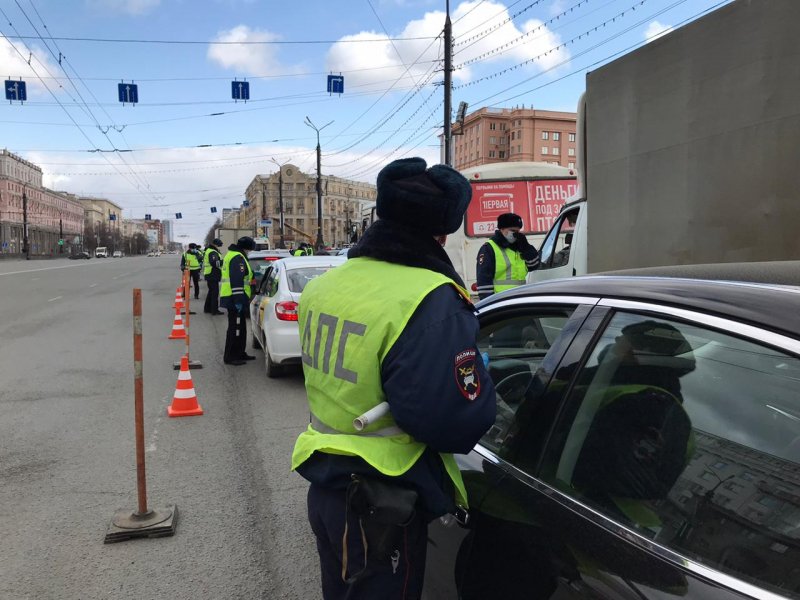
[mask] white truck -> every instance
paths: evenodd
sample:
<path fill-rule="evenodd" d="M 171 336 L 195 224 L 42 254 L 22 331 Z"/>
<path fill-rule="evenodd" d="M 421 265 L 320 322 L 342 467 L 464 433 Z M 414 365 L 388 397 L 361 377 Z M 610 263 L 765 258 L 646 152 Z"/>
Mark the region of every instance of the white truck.
<path fill-rule="evenodd" d="M 529 274 L 528 282 L 621 269 L 674 265 L 791 260 L 800 258 L 800 180 L 797 169 L 800 134 L 800 56 L 797 51 L 796 24 L 800 22 L 800 3 L 795 0 L 739 0 L 700 19 L 667 34 L 587 75 L 586 90 L 578 105 L 578 193 L 564 208 L 541 245 L 541 269 Z"/>
<path fill-rule="evenodd" d="M 97 247 L 95 250 L 95 257 L 98 258 L 102 257 L 107 259 L 108 255 L 108 248 L 106 247 Z"/>
<path fill-rule="evenodd" d="M 241 228 L 237 229 L 231 228 L 217 228 L 214 235 L 223 242 L 223 254 L 230 244 L 235 244 L 238 239 L 242 237 L 253 237 L 258 250 L 267 250 L 271 249 L 271 245 L 269 239 L 263 236 L 254 237 L 252 229 Z"/>

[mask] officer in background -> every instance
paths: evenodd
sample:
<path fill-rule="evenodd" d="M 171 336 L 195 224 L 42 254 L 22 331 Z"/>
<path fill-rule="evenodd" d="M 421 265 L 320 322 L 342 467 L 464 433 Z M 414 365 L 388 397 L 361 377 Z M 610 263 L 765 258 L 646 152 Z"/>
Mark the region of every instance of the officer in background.
<path fill-rule="evenodd" d="M 305 248 L 306 244 L 305 242 L 301 242 L 299 246 L 293 251 L 292 255 L 296 257 L 299 256 L 305 256 L 306 254 Z"/>
<path fill-rule="evenodd" d="M 207 283 L 208 291 L 204 306 L 204 312 L 214 315 L 224 314 L 219 309 L 219 287 L 221 276 L 221 271 L 222 259 L 218 250 L 223 244 L 221 240 L 217 238 L 212 241 L 207 247 L 204 252 L 203 265 L 203 270 L 204 278 Z"/>
<path fill-rule="evenodd" d="M 189 243 L 189 249 L 182 255 L 181 264 L 181 270 L 183 271 L 187 269 L 189 270 L 194 288 L 194 298 L 199 300 L 199 281 L 202 257 L 202 256 L 195 243 Z"/>
<path fill-rule="evenodd" d="M 247 333 L 246 329 L 245 312 L 248 308 L 252 292 L 251 283 L 253 276 L 253 272 L 246 257 L 248 253 L 257 247 L 252 237 L 245 236 L 229 246 L 222 263 L 220 293 L 220 304 L 228 311 L 228 325 L 223 359 L 225 364 L 242 365 L 248 360 L 255 360 L 254 356 L 247 354 L 245 350 Z"/>
<path fill-rule="evenodd" d="M 472 195 L 468 181 L 454 169 L 440 164 L 427 169 L 422 158 L 394 160 L 377 175 L 377 213 L 379 218 L 349 252 L 348 261 L 308 283 L 301 298 L 299 310 L 303 369 L 311 416 L 309 428 L 299 436 L 292 455 L 292 468 L 311 482 L 308 497 L 308 511 L 320 558 L 324 598 L 420 598 L 424 577 L 428 522 L 466 504 L 466 493 L 461 475 L 451 453 L 467 453 L 495 421 L 495 390 L 476 346 L 479 325 L 463 283 L 442 247 L 448 234 L 458 230 Z M 387 412 L 361 431 L 355 430 L 353 419 L 384 402 L 389 403 Z M 383 498 L 393 498 L 394 510 L 384 511 Z M 375 511 L 363 510 L 366 505 L 377 507 Z"/>
<path fill-rule="evenodd" d="M 482 246 L 478 253 L 476 269 L 478 298 L 483 299 L 495 293 L 524 284 L 528 272 L 539 267 L 539 258 L 537 250 L 529 244 L 526 237 L 521 231 L 523 224 L 521 217 L 513 213 L 504 213 L 498 217 L 497 230 L 487 243 Z"/>

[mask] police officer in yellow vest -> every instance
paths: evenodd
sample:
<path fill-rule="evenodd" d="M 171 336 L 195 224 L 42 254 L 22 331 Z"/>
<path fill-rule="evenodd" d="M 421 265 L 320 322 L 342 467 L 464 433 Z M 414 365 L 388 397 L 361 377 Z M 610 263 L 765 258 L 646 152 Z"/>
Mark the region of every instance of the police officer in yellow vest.
<path fill-rule="evenodd" d="M 349 252 L 347 262 L 308 283 L 300 300 L 299 313 L 303 369 L 311 415 L 309 427 L 298 438 L 292 456 L 292 468 L 309 480 L 308 511 L 320 558 L 323 598 L 420 598 L 424 576 L 428 522 L 466 503 L 464 484 L 451 453 L 467 453 L 495 421 L 495 391 L 476 346 L 478 323 L 467 293 L 442 246 L 448 234 L 458 229 L 472 195 L 468 180 L 444 164 L 428 167 L 422 158 L 407 158 L 389 163 L 378 175 L 377 213 L 379 218 Z M 385 408 L 360 431 L 354 424 L 354 419 L 376 406 Z"/>
<path fill-rule="evenodd" d="M 220 304 L 228 311 L 228 325 L 223 359 L 225 364 L 236 365 L 243 365 L 248 360 L 255 360 L 254 356 L 247 354 L 245 350 L 247 334 L 245 316 L 245 311 L 249 309 L 249 305 L 252 292 L 251 283 L 253 276 L 253 272 L 246 257 L 248 253 L 257 247 L 253 238 L 245 236 L 229 246 L 222 263 L 220 293 Z"/>
<path fill-rule="evenodd" d="M 477 256 L 476 275 L 478 296 L 483 299 L 493 294 L 524 284 L 528 272 L 539 267 L 539 258 L 537 250 L 529 244 L 526 237 L 521 231 L 523 224 L 522 217 L 513 213 L 504 213 L 498 217 L 497 229 L 488 242 L 481 247 Z"/>
<path fill-rule="evenodd" d="M 189 243 L 189 249 L 182 255 L 181 264 L 181 270 L 183 271 L 187 269 L 189 270 L 194 288 L 194 298 L 199 300 L 199 279 L 201 267 L 202 253 L 201 255 L 195 243 Z"/>
<path fill-rule="evenodd" d="M 219 289 L 221 277 L 221 271 L 222 259 L 218 249 L 224 244 L 220 239 L 216 238 L 207 246 L 204 252 L 203 265 L 203 270 L 204 278 L 207 284 L 208 290 L 204 306 L 204 313 L 215 315 L 224 314 L 219 309 Z"/>

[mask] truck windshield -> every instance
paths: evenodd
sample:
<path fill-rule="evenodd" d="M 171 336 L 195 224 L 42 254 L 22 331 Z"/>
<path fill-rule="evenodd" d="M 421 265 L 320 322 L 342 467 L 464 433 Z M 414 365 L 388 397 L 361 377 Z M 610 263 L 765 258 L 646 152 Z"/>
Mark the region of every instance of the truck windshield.
<path fill-rule="evenodd" d="M 572 234 L 579 212 L 579 207 L 576 207 L 564 213 L 555 223 L 545 239 L 540 250 L 540 269 L 545 269 L 559 267 L 565 265 L 569 262 L 569 255 L 571 247 L 572 238 Z"/>

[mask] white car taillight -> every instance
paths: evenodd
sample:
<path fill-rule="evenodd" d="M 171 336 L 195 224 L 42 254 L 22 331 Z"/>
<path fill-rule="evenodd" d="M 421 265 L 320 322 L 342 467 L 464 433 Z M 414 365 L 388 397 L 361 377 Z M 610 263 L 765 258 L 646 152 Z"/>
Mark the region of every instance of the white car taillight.
<path fill-rule="evenodd" d="M 298 311 L 297 313 L 298 303 L 293 301 L 283 301 L 275 304 L 275 310 L 276 316 L 279 320 L 288 321 L 298 321 Z"/>

